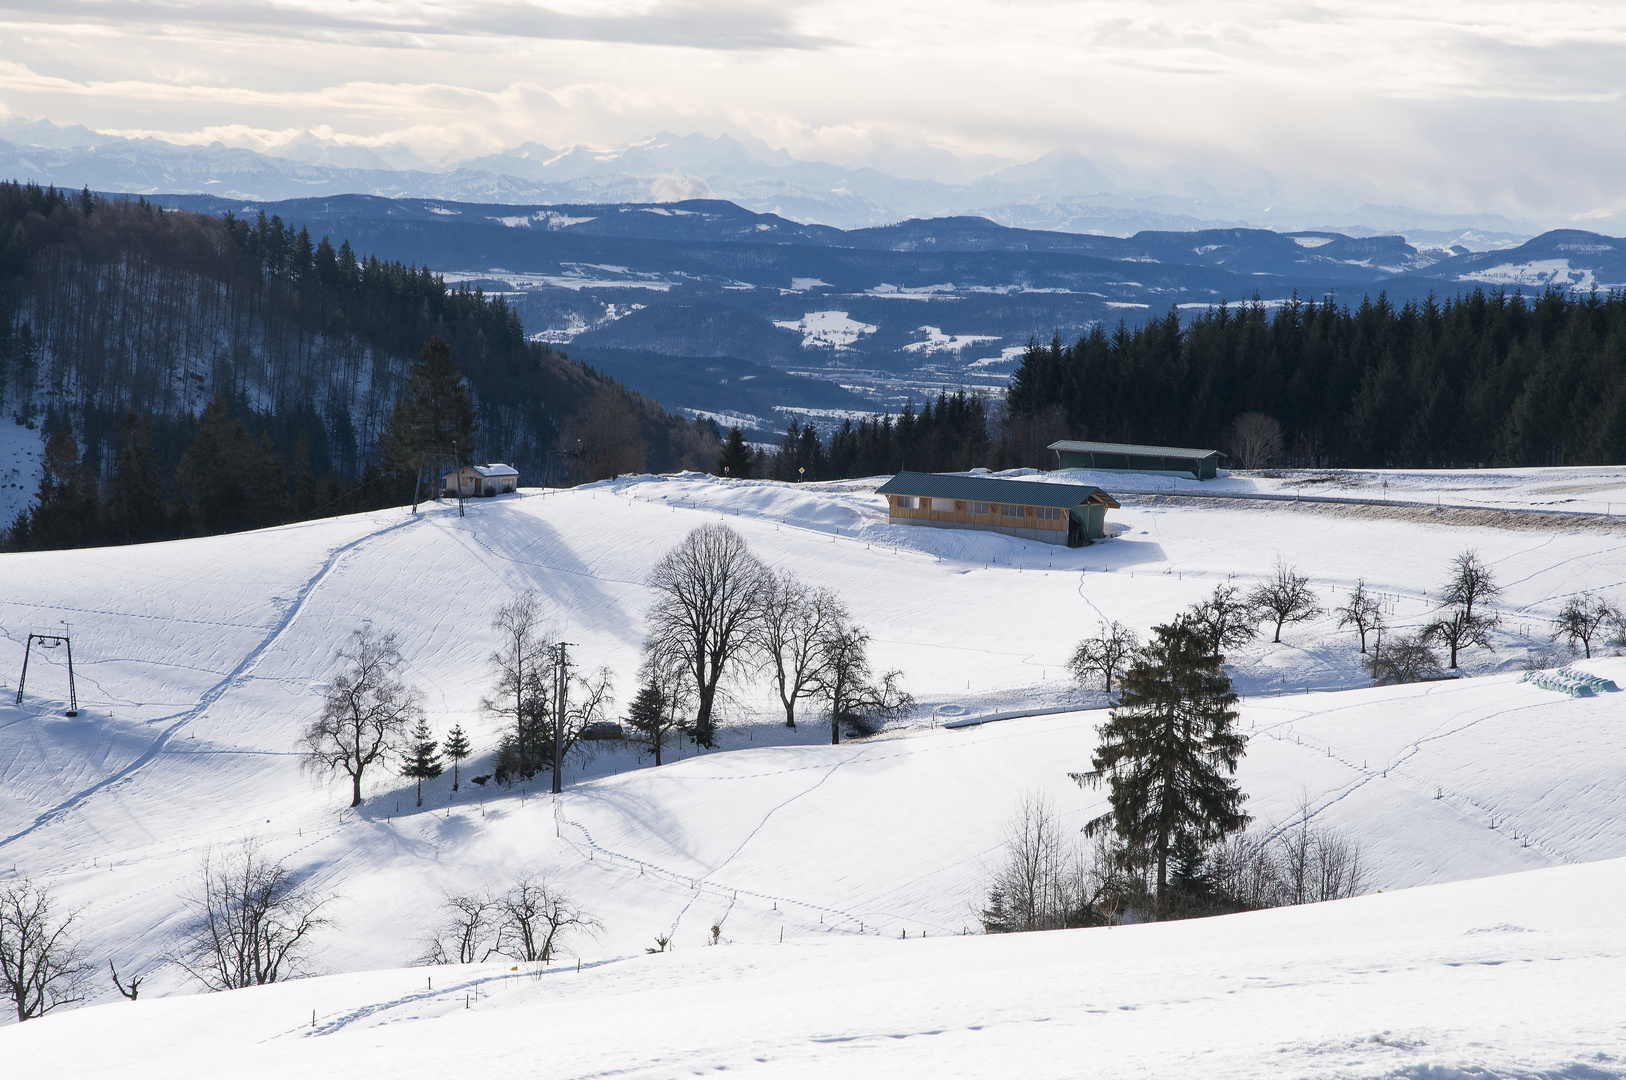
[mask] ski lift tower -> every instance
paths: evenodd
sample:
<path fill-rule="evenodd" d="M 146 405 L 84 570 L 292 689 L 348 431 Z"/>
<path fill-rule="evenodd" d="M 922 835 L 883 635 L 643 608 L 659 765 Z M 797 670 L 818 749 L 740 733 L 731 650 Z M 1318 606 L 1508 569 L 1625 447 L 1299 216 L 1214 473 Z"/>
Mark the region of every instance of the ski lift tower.
<path fill-rule="evenodd" d="M 29 660 L 33 644 L 40 643 L 43 649 L 53 649 L 66 646 L 70 701 L 66 716 L 75 718 L 78 714 L 73 665 L 71 639 L 68 625 L 63 622 L 61 631 L 34 631 L 29 633 L 25 648 L 25 655 L 14 704 L 21 705 L 24 697 L 24 688 Z"/>

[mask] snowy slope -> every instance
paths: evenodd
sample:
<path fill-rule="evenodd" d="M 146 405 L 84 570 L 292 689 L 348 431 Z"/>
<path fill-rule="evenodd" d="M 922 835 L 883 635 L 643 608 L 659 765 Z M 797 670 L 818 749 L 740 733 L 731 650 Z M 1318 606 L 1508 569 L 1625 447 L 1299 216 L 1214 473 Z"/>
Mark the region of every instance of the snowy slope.
<path fill-rule="evenodd" d="M 36 1078 L 344 1075 L 436 1078 L 465 1074 L 666 1077 L 720 1073 L 777 1077 L 1253 1077 L 1608 1078 L 1626 1075 L 1626 984 L 1615 899 L 1626 884 L 1626 861 L 1614 861 L 1304 907 L 1191 922 L 997 937 L 891 940 L 793 940 L 625 957 L 537 971 L 490 965 L 352 974 L 217 995 L 104 1005 L 0 1030 L 9 1076 Z"/>
<path fill-rule="evenodd" d="M 998 536 L 886 526 L 872 483 L 796 486 L 695 478 L 641 479 L 472 503 L 465 519 L 452 508 L 382 512 L 227 537 L 118 549 L 3 556 L 0 671 L 12 688 L 28 628 L 72 626 L 82 715 L 62 717 L 65 675 L 58 653 L 35 655 L 22 708 L 0 697 L 0 866 L 38 876 L 85 913 L 90 950 L 135 970 L 156 966 L 182 911 L 178 898 L 208 845 L 252 834 L 338 896 L 322 960 L 331 972 L 394 967 L 414 957 L 443 890 L 499 885 L 520 868 L 546 871 L 606 923 L 603 938 L 578 944 L 589 955 L 631 955 L 669 931 L 684 950 L 700 944 L 715 922 L 736 943 L 954 933 L 969 925 L 1002 818 L 1021 791 L 1044 787 L 1073 822 L 1100 812 L 1101 793 L 1079 791 L 1064 774 L 1087 765 L 1100 714 L 1080 712 L 945 731 L 931 717 L 1100 699 L 1073 691 L 1062 670 L 1074 642 L 1106 617 L 1146 629 L 1234 576 L 1243 585 L 1285 553 L 1331 597 L 1361 576 L 1391 597 L 1395 623 L 1418 622 L 1449 558 L 1473 545 L 1504 582 L 1507 630 L 1497 652 L 1468 654 L 1478 678 L 1455 683 L 1305 694 L 1301 688 L 1360 684 L 1352 639 L 1324 619 L 1236 657 L 1245 728 L 1255 735 L 1239 778 L 1261 825 L 1284 821 L 1303 796 L 1323 821 L 1358 836 L 1384 889 L 1625 855 L 1626 693 L 1576 701 L 1517 682 L 1518 660 L 1570 591 L 1620 588 L 1626 553 L 1613 531 L 1509 531 L 1210 506 L 1128 506 L 1111 517 L 1124 528 L 1111 542 L 1068 552 Z M 877 668 L 900 667 L 923 705 L 915 726 L 866 742 L 829 747 L 815 722 L 788 734 L 760 690 L 740 690 L 723 752 L 690 757 L 654 771 L 625 749 L 575 768 L 559 804 L 531 789 L 450 792 L 449 777 L 426 785 L 426 808 L 416 812 L 404 780 L 377 776 L 360 811 L 344 810 L 345 793 L 299 773 L 293 743 L 313 713 L 333 645 L 362 619 L 396 631 L 438 731 L 460 721 L 475 737 L 479 773 L 497 732 L 476 705 L 489 686 L 490 612 L 519 588 L 534 587 L 551 602 L 583 667 L 610 666 L 629 695 L 649 566 L 692 526 L 726 518 L 766 560 L 841 591 L 873 636 Z M 149 980 L 153 996 L 187 989 L 171 968 Z M 1593 667 L 1626 683 L 1626 664 L 1611 658 Z"/>

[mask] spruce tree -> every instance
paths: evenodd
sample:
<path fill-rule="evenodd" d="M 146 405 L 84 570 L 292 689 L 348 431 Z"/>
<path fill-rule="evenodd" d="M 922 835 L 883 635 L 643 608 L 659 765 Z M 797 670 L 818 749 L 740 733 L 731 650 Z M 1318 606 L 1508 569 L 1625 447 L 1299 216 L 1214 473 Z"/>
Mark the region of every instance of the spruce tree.
<path fill-rule="evenodd" d="M 422 780 L 433 779 L 441 775 L 443 769 L 437 749 L 437 741 L 433 739 L 427 720 L 420 717 L 409 739 L 401 775 L 417 780 L 417 806 L 422 807 Z"/>
<path fill-rule="evenodd" d="M 733 426 L 729 430 L 725 444 L 718 460 L 717 470 L 719 474 L 735 478 L 747 478 L 751 477 L 752 453 L 751 448 L 745 443 L 742 430 L 737 426 Z"/>
<path fill-rule="evenodd" d="M 670 726 L 667 695 L 663 691 L 656 676 L 652 673 L 628 707 L 627 721 L 654 752 L 656 765 L 660 766 L 662 746 L 666 732 Z"/>
<path fill-rule="evenodd" d="M 1155 860 L 1158 908 L 1165 909 L 1170 858 L 1212 845 L 1246 826 L 1249 818 L 1240 808 L 1245 798 L 1233 778 L 1247 739 L 1234 730 L 1236 697 L 1222 668 L 1223 657 L 1210 647 L 1204 633 L 1185 618 L 1171 624 L 1153 628 L 1154 637 L 1121 678 L 1119 702 L 1099 730 L 1100 741 L 1092 762 L 1098 774 L 1108 780 L 1110 811 L 1088 824 L 1091 835 L 1110 826 L 1124 845 Z"/>
<path fill-rule="evenodd" d="M 472 749 L 459 723 L 450 731 L 441 748 L 445 756 L 452 761 L 454 769 L 454 777 L 453 792 L 459 791 L 459 778 L 458 769 L 460 762 L 470 756 Z"/>
<path fill-rule="evenodd" d="M 150 415 L 139 415 L 131 411 L 122 423 L 123 445 L 115 460 L 108 509 L 112 536 L 127 543 L 138 543 L 158 539 L 164 534 L 164 494 L 161 476 L 161 461 L 153 446 L 153 423 Z"/>
<path fill-rule="evenodd" d="M 443 337 L 432 337 L 410 369 L 406 393 L 398 401 L 379 444 L 387 466 L 398 478 L 416 478 L 427 453 L 451 454 L 455 448 L 457 465 L 471 464 L 479 422 L 460 368 L 452 360 L 451 348 Z"/>

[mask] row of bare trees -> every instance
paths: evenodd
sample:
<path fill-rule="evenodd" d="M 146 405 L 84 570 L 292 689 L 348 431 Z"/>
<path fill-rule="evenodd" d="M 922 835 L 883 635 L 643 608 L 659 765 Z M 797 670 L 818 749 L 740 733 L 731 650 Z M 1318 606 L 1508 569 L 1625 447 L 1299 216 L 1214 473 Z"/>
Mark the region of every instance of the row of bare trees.
<path fill-rule="evenodd" d="M 854 623 L 844 603 L 832 590 L 809 586 L 787 570 L 774 572 L 752 553 L 743 537 L 725 523 L 698 526 L 660 560 L 646 581 L 656 595 L 649 611 L 639 708 L 632 720 L 659 755 L 661 732 L 668 729 L 678 701 L 693 700 L 694 718 L 688 732 L 703 747 L 715 745 L 717 703 L 726 678 L 767 674 L 785 711 L 787 727 L 795 728 L 798 702 L 815 697 L 828 703 L 832 743 L 839 743 L 843 726 L 865 734 L 913 707 L 913 699 L 897 686 L 901 672 L 889 671 L 876 680 L 868 657 L 869 634 Z"/>
<path fill-rule="evenodd" d="M 1378 684 L 1411 682 L 1434 677 L 1457 667 L 1461 650 L 1472 646 L 1492 648 L 1492 634 L 1501 621 L 1490 605 L 1502 595 L 1490 568 L 1475 550 L 1464 550 L 1452 560 L 1447 580 L 1434 597 L 1436 606 L 1428 622 L 1411 633 L 1388 633 L 1382 598 L 1361 579 L 1332 612 L 1340 629 L 1354 629 L 1369 673 Z M 1218 652 L 1224 653 L 1257 639 L 1260 623 L 1273 628 L 1273 643 L 1280 643 L 1283 628 L 1328 614 L 1317 601 L 1311 581 L 1280 557 L 1272 573 L 1246 591 L 1225 583 L 1183 615 Z M 1110 694 L 1114 677 L 1126 668 L 1140 647 L 1134 630 L 1115 621 L 1102 626 L 1097 635 L 1080 642 L 1069 661 L 1072 672 L 1081 685 L 1098 681 Z M 1594 642 L 1603 640 L 1610 629 L 1626 640 L 1626 614 L 1590 592 L 1570 597 L 1553 625 L 1551 638 L 1584 648 L 1589 658 Z M 1444 665 L 1435 647 L 1447 650 Z"/>
<path fill-rule="evenodd" d="M 313 935 L 331 922 L 323 913 L 331 898 L 281 861 L 268 856 L 258 843 L 250 839 L 232 848 L 207 851 L 191 889 L 181 897 L 189 913 L 163 962 L 172 964 L 210 990 L 225 990 L 272 983 L 310 973 L 309 952 Z M 38 1018 L 58 1007 L 84 1001 L 95 966 L 85 958 L 78 936 L 81 911 L 61 912 L 49 889 L 26 878 L 0 886 L 0 989 L 20 1021 Z M 123 997 L 136 1001 L 146 974 L 120 976 L 112 960 L 108 964 L 114 986 Z"/>
<path fill-rule="evenodd" d="M 1371 881 L 1360 846 L 1343 832 L 1316 824 L 1308 800 L 1302 801 L 1291 819 L 1271 830 L 1237 832 L 1206 850 L 1185 852 L 1177 864 L 1174 880 L 1160 898 L 1155 877 L 1156 857 L 1149 851 L 1099 833 L 1090 843 L 1077 830 L 1066 827 L 1049 796 L 1039 791 L 1023 794 L 1004 823 L 1001 844 L 984 880 L 986 901 L 979 918 L 984 930 L 993 934 L 1113 924 L 1126 919 L 1180 918 L 1319 902 L 1356 896 L 1367 890 Z"/>

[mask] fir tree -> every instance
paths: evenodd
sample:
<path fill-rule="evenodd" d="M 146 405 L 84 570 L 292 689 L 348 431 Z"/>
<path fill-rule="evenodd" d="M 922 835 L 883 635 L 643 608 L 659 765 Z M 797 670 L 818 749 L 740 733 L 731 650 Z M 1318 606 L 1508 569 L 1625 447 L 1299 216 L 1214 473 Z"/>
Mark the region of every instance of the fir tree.
<path fill-rule="evenodd" d="M 380 443 L 387 467 L 398 477 L 417 477 L 426 453 L 455 454 L 459 466 L 471 463 L 479 422 L 461 371 L 452 359 L 451 348 L 444 338 L 437 336 L 430 339 L 410 369 L 406 394 L 398 401 Z"/>
<path fill-rule="evenodd" d="M 750 478 L 753 457 L 751 449 L 745 442 L 741 428 L 733 426 L 729 430 L 722 452 L 719 457 L 717 467 L 718 474 L 735 478 Z"/>
<path fill-rule="evenodd" d="M 132 410 L 122 423 L 123 445 L 115 460 L 108 510 L 110 527 L 115 538 L 127 543 L 138 543 L 162 538 L 165 530 L 164 494 L 161 476 L 161 461 L 153 446 L 153 423 L 150 415 L 138 415 Z"/>
<path fill-rule="evenodd" d="M 1100 742 L 1093 759 L 1096 774 L 1108 780 L 1110 811 L 1087 826 L 1091 835 L 1109 826 L 1127 848 L 1145 851 L 1155 863 L 1158 907 L 1165 908 L 1170 858 L 1211 845 L 1244 827 L 1250 818 L 1240 809 L 1245 798 L 1232 778 L 1247 739 L 1234 731 L 1236 697 L 1222 668 L 1222 657 L 1212 649 L 1201 631 L 1185 619 L 1154 628 L 1154 637 L 1121 678 L 1119 703 L 1099 730 Z"/>
<path fill-rule="evenodd" d="M 660 765 L 663 738 L 669 726 L 668 699 L 655 675 L 651 674 L 628 707 L 627 722 L 654 751 L 656 766 Z"/>
<path fill-rule="evenodd" d="M 453 792 L 459 791 L 459 778 L 458 769 L 461 761 L 469 757 L 472 751 L 466 736 L 458 723 L 449 733 L 441 747 L 442 751 L 446 758 L 450 759 L 454 768 L 454 777 Z"/>
<path fill-rule="evenodd" d="M 436 778 L 443 772 L 443 768 L 437 748 L 437 741 L 433 739 L 427 720 L 420 717 L 409 738 L 401 775 L 417 780 L 417 806 L 422 807 L 422 780 Z"/>

